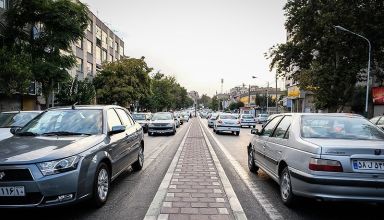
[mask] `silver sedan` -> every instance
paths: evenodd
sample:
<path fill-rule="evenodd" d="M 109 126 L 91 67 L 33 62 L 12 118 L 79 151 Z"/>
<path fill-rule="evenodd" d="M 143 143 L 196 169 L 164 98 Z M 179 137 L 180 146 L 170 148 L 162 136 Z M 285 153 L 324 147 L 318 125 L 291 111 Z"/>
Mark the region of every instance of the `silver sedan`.
<path fill-rule="evenodd" d="M 301 196 L 325 200 L 384 201 L 384 132 L 361 116 L 349 114 L 313 114 L 295 113 L 293 114 L 281 114 L 276 116 L 265 125 L 261 131 L 252 130 L 255 136 L 248 147 L 248 163 L 250 171 L 256 173 L 260 167 L 279 184 L 283 203 L 288 206 L 293 204 L 297 196 Z"/>

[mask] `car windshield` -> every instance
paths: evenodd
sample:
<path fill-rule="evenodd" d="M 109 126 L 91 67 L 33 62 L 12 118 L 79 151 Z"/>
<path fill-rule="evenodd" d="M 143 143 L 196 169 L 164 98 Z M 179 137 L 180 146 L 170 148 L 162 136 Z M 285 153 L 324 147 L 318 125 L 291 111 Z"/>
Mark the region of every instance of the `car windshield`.
<path fill-rule="evenodd" d="M 152 116 L 152 120 L 172 120 L 172 115 L 170 114 L 164 113 L 160 113 L 162 114 L 155 114 Z"/>
<path fill-rule="evenodd" d="M 236 119 L 239 118 L 235 115 L 220 115 L 220 119 Z"/>
<path fill-rule="evenodd" d="M 22 127 L 25 125 L 40 113 L 38 112 L 21 112 L 19 113 L 0 113 L 0 126 L 1 128 L 5 128 L 17 126 L 18 127 Z"/>
<path fill-rule="evenodd" d="M 367 140 L 384 140 L 384 132 L 379 129 L 366 119 L 353 117 L 341 116 L 302 116 L 301 129 L 301 134 L 303 138 L 314 138 L 337 139 L 344 139 Z"/>
<path fill-rule="evenodd" d="M 242 115 L 242 118 L 247 119 L 252 119 L 254 117 L 251 115 Z"/>
<path fill-rule="evenodd" d="M 262 117 L 268 117 L 268 114 L 260 114 L 257 116 Z"/>
<path fill-rule="evenodd" d="M 138 120 L 146 120 L 145 114 L 132 114 L 133 119 Z"/>
<path fill-rule="evenodd" d="M 56 133 L 59 134 L 98 134 L 102 133 L 102 110 L 74 110 L 54 110 L 48 111 L 40 115 L 34 119 L 17 134 L 33 134 L 37 135 L 52 134 Z"/>

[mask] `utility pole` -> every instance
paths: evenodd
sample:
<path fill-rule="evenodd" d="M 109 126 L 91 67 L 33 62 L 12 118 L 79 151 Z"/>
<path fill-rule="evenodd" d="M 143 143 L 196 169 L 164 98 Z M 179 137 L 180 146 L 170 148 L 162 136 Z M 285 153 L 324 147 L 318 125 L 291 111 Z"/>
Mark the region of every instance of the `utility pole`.
<path fill-rule="evenodd" d="M 249 107 L 251 107 L 251 95 L 250 94 L 251 90 L 251 86 L 249 83 L 249 89 L 248 94 L 249 92 L 248 96 L 249 94 Z"/>
<path fill-rule="evenodd" d="M 277 74 L 276 72 L 275 83 L 275 87 L 276 85 L 275 89 L 276 97 L 275 95 L 276 109 L 276 113 L 278 113 L 278 101 L 277 96 L 278 98 L 278 94 L 277 90 L 278 92 L 277 87 L 277 77 L 278 79 Z"/>
<path fill-rule="evenodd" d="M 268 91 L 269 87 L 269 82 L 267 82 L 267 91 L 266 92 L 267 96 L 266 99 L 267 97 L 266 107 L 266 111 L 268 114 L 268 109 L 269 95 Z"/>

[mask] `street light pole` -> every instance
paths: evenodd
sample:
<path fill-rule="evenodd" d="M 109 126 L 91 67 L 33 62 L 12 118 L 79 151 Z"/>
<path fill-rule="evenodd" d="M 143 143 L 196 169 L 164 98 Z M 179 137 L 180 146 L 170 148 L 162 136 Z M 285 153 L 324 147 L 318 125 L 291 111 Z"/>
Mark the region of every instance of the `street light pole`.
<path fill-rule="evenodd" d="M 368 117 L 368 108 L 369 90 L 370 72 L 371 54 L 371 43 L 368 38 L 365 37 L 361 35 L 351 31 L 341 26 L 337 25 L 338 26 L 334 26 L 335 28 L 340 30 L 343 31 L 350 33 L 359 37 L 362 38 L 368 42 L 369 51 L 368 53 L 368 57 L 367 74 L 366 92 L 365 109 L 365 116 Z"/>
<path fill-rule="evenodd" d="M 269 98 L 268 100 L 269 96 L 268 92 L 269 88 L 269 82 L 267 82 L 267 91 L 266 92 L 267 96 L 266 99 L 267 97 L 266 104 L 266 111 L 268 114 L 268 106 Z"/>
<path fill-rule="evenodd" d="M 256 116 L 256 102 L 257 94 L 255 89 L 255 101 L 254 114 L 255 118 Z M 258 78 L 256 76 L 252 76 L 253 80 L 254 79 Z M 249 100 L 250 102 L 250 98 L 249 96 Z M 256 82 L 255 85 L 256 87 Z"/>
<path fill-rule="evenodd" d="M 277 95 L 278 97 L 277 86 L 277 77 L 278 79 L 277 74 L 276 72 L 275 79 L 275 94 L 276 92 L 275 96 L 276 94 L 275 99 L 276 109 L 276 113 L 278 113 L 278 100 Z"/>

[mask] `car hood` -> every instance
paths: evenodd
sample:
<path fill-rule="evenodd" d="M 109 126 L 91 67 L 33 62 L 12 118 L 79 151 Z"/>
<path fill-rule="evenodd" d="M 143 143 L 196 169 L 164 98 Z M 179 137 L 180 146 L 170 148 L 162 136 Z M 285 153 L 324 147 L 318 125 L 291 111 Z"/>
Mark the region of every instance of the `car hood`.
<path fill-rule="evenodd" d="M 310 138 L 305 138 L 304 140 L 317 145 L 321 147 L 321 154 L 326 155 L 341 155 L 348 156 L 361 154 L 370 155 L 375 155 L 375 150 L 380 149 L 381 151 L 381 155 L 384 155 L 384 148 L 383 141 L 373 140 L 358 140 L 336 139 L 332 139 Z"/>
<path fill-rule="evenodd" d="M 172 123 L 173 125 L 174 121 L 175 120 L 151 120 L 150 123 L 155 124 L 167 124 Z"/>
<path fill-rule="evenodd" d="M 0 128 L 0 141 L 11 137 L 14 135 L 11 133 L 10 132 L 10 128 Z"/>
<path fill-rule="evenodd" d="M 67 157 L 78 154 L 96 145 L 104 140 L 105 135 L 94 135 L 90 136 L 38 136 L 34 137 L 28 136 L 16 136 L 0 141 L 0 164 L 26 164 L 54 160 Z"/>

